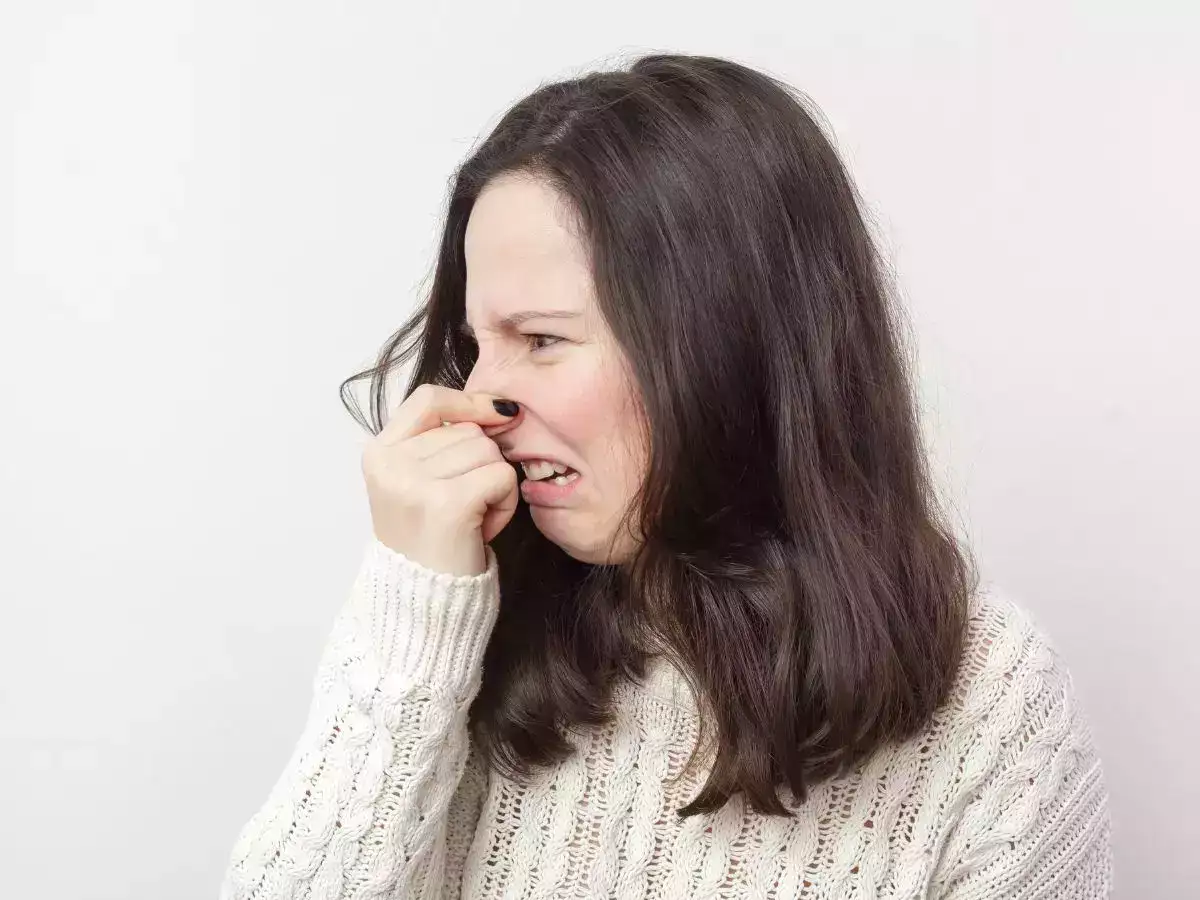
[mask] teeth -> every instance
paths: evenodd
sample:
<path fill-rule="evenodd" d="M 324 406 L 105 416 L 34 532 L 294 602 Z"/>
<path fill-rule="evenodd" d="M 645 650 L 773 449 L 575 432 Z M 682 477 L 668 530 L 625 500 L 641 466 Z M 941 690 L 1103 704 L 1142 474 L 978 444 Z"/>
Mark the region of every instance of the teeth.
<path fill-rule="evenodd" d="M 568 483 L 579 475 L 573 472 L 567 476 L 570 467 L 545 460 L 533 460 L 521 463 L 527 478 L 531 480 L 544 480 L 554 477 L 555 483 L 562 484 Z M 566 482 L 562 480 L 565 476 Z"/>
<path fill-rule="evenodd" d="M 522 467 L 527 478 L 531 480 L 541 480 L 548 477 L 554 473 L 554 469 L 552 464 L 546 461 L 538 460 L 530 460 L 522 463 Z"/>

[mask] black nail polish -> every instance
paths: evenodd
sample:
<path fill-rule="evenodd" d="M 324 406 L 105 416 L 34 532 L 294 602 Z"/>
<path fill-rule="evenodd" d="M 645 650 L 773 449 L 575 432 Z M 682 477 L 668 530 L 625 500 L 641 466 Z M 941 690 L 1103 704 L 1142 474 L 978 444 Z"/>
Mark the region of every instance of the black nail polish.
<path fill-rule="evenodd" d="M 497 412 L 503 415 L 511 417 L 516 415 L 519 410 L 519 406 L 515 401 L 507 400 L 493 400 L 493 405 Z"/>

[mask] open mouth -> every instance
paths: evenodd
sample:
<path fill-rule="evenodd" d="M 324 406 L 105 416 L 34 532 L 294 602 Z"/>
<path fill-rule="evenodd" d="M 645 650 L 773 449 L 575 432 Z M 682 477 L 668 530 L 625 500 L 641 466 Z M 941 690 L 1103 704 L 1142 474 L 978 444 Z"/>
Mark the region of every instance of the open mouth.
<path fill-rule="evenodd" d="M 521 463 L 521 467 L 528 481 L 542 482 L 562 486 L 568 485 L 580 477 L 578 472 L 570 467 L 565 465 L 544 460 L 534 460 Z"/>

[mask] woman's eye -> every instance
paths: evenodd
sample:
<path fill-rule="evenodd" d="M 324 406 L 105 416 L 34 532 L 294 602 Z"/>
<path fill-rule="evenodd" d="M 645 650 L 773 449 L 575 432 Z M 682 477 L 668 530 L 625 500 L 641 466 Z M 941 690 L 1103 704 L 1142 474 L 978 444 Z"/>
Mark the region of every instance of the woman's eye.
<path fill-rule="evenodd" d="M 563 340 L 562 338 L 556 336 L 541 334 L 528 334 L 524 336 L 530 344 L 533 350 L 540 350 L 552 345 Z M 538 343 L 544 341 L 548 343 Z"/>

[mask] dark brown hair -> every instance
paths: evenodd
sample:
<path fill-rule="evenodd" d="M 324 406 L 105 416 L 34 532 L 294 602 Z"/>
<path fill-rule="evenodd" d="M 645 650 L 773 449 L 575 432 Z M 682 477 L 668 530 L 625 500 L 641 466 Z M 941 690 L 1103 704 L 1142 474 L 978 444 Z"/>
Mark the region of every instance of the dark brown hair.
<path fill-rule="evenodd" d="M 542 86 L 512 107 L 454 175 L 430 296 L 381 350 L 377 364 L 342 383 L 342 398 L 361 425 L 378 434 L 385 420 L 387 375 L 417 353 L 407 392 L 426 382 L 462 388 L 478 351 L 462 331 L 465 287 L 464 234 L 474 201 L 488 181 L 505 172 L 542 177 L 572 203 L 589 250 L 599 306 L 634 375 L 650 439 L 646 479 L 628 514 L 641 538 L 635 558 L 621 566 L 587 565 L 571 558 L 537 531 L 524 504 L 493 543 L 500 567 L 501 610 L 484 662 L 484 682 L 470 710 L 472 734 L 488 760 L 515 778 L 574 752 L 564 728 L 604 724 L 615 677 L 644 678 L 648 652 L 661 652 L 680 668 L 701 703 L 702 733 L 714 736 L 712 769 L 702 790 L 680 814 L 715 811 L 737 790 L 761 813 L 787 814 L 775 788 L 785 783 L 801 801 L 815 782 L 851 768 L 884 743 L 916 734 L 946 697 L 961 654 L 968 598 L 979 584 L 974 561 L 941 519 L 922 446 L 910 360 L 901 341 L 901 312 L 854 186 L 811 102 L 780 80 L 727 59 L 654 53 L 628 66 Z M 347 397 L 347 385 L 372 378 L 372 422 Z"/>

